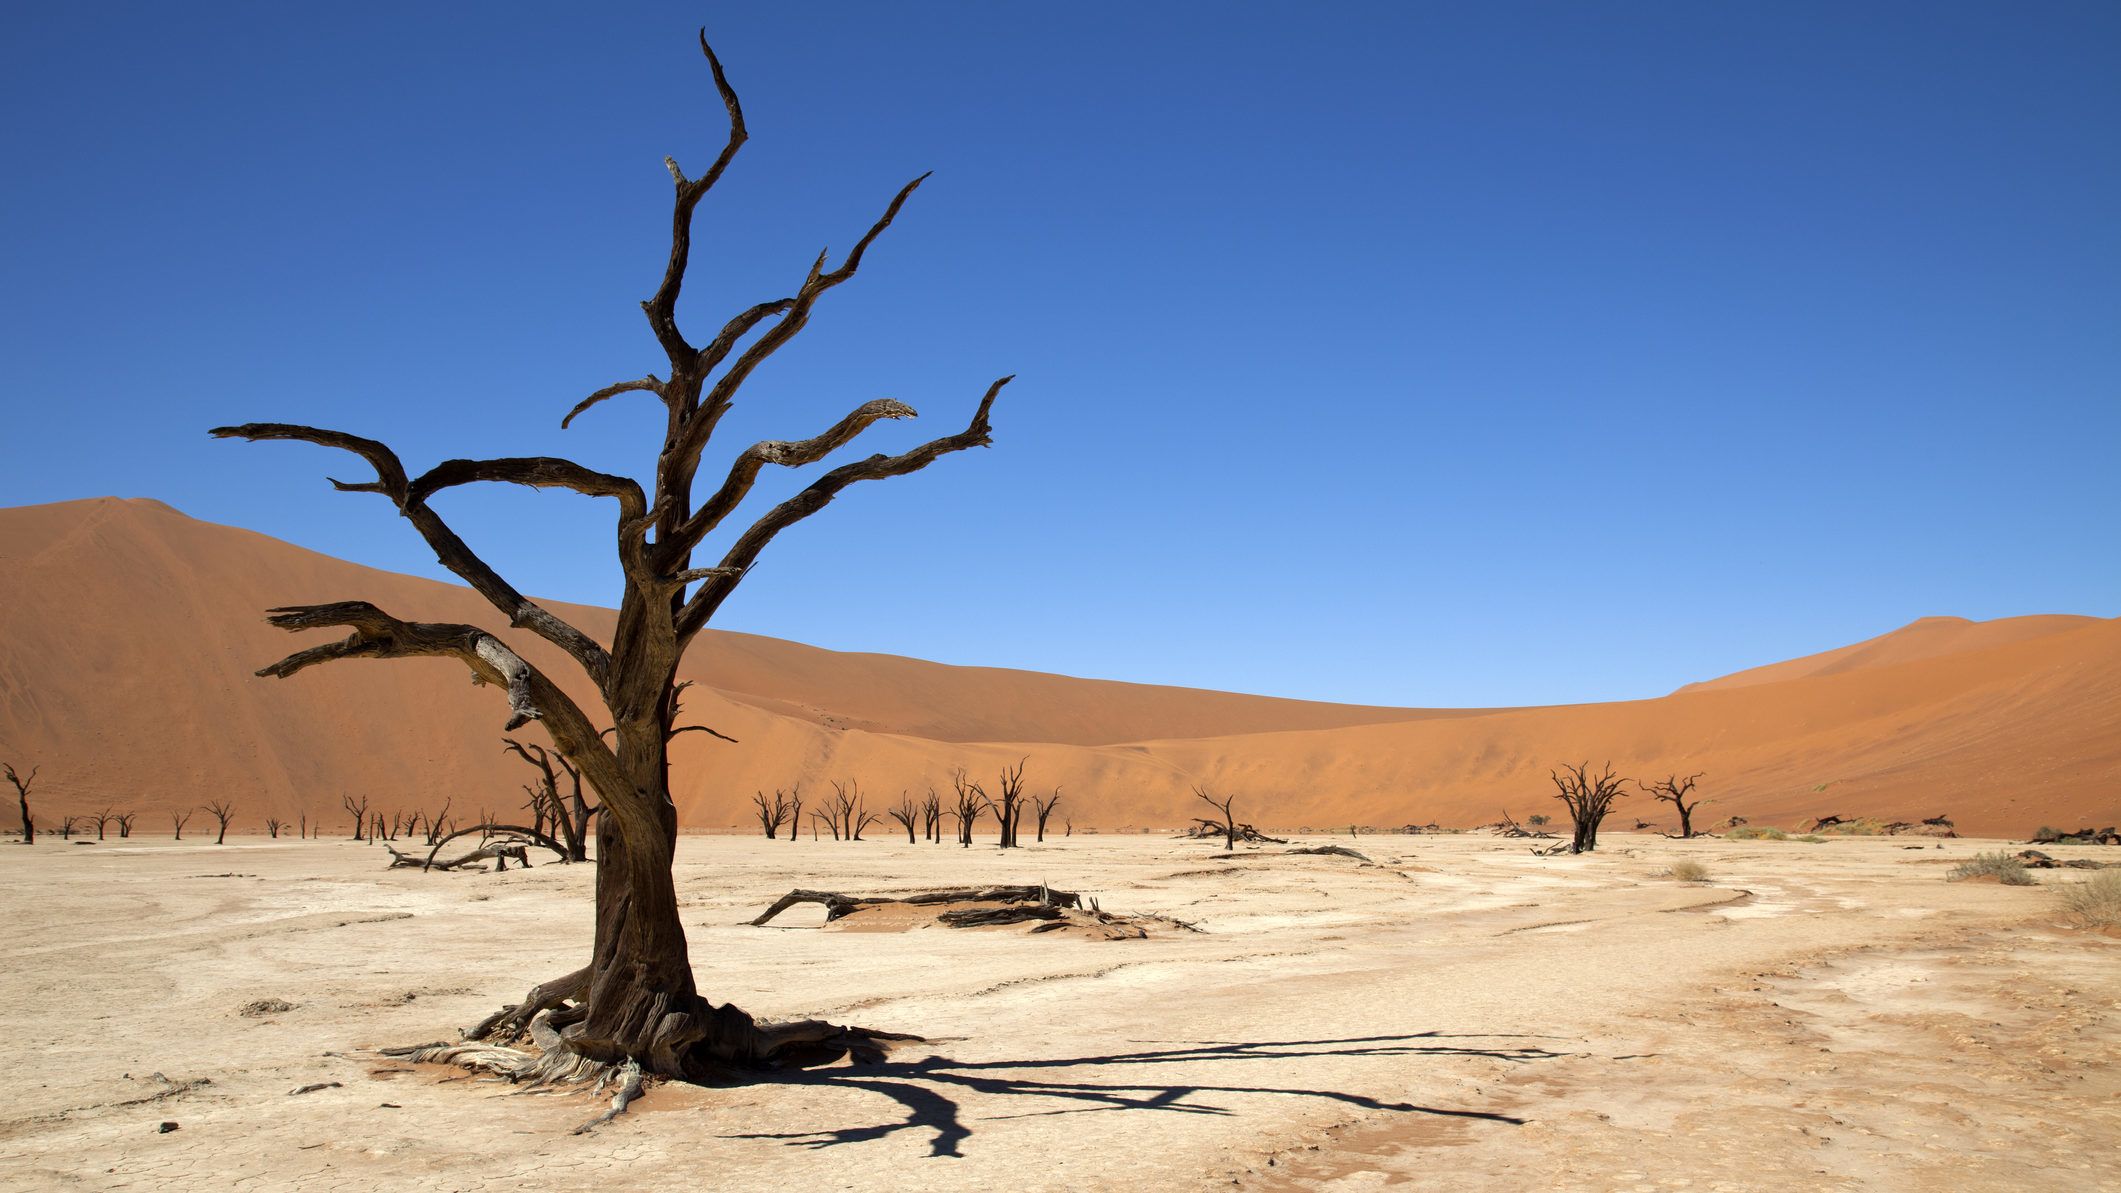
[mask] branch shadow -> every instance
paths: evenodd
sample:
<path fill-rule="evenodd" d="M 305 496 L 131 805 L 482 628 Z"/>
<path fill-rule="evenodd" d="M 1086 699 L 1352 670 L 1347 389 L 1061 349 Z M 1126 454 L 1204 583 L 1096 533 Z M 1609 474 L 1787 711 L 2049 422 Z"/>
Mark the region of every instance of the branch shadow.
<path fill-rule="evenodd" d="M 995 1120 L 1118 1111 L 1142 1111 L 1217 1116 L 1239 1113 L 1212 1100 L 1212 1095 L 1264 1095 L 1324 1099 L 1370 1110 L 1522 1125 L 1525 1120 L 1507 1114 L 1388 1101 L 1345 1091 L 1264 1085 L 1095 1081 L 1083 1079 L 1041 1079 L 1020 1074 L 1023 1070 L 1047 1071 L 1110 1066 L 1213 1062 L 1269 1062 L 1312 1057 L 1476 1057 L 1519 1063 L 1558 1059 L 1571 1054 L 1521 1044 L 1472 1042 L 1552 1038 L 1428 1032 L 1412 1034 L 1292 1041 L 1205 1041 L 1177 1048 L 1074 1058 L 961 1062 L 939 1055 L 861 1067 L 790 1071 L 766 1078 L 782 1084 L 857 1089 L 882 1095 L 904 1108 L 904 1118 L 855 1127 L 799 1132 L 731 1134 L 722 1138 L 780 1140 L 790 1146 L 818 1149 L 879 1140 L 907 1130 L 928 1130 L 931 1157 L 962 1157 L 961 1145 L 974 1134 L 953 1091 L 1006 1099 L 1043 1099 L 1058 1105 L 983 1116 Z"/>

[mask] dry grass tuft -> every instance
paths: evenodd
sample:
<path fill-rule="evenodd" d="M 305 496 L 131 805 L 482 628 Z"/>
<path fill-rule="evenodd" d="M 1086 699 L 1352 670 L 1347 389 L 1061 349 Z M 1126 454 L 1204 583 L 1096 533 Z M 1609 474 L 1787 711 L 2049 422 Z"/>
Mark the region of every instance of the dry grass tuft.
<path fill-rule="evenodd" d="M 2085 928 L 2108 928 L 2121 927 L 2121 870 L 2101 870 L 2083 882 L 2059 888 L 2058 897 L 2062 911 L 2074 923 Z"/>
<path fill-rule="evenodd" d="M 1961 881 L 1970 879 L 1991 878 L 2003 885 L 2020 886 L 2037 885 L 2035 880 L 2020 860 L 2002 852 L 1976 854 L 1973 858 L 1954 867 L 1947 874 L 1948 881 Z"/>
<path fill-rule="evenodd" d="M 1667 870 L 1667 876 L 1677 881 L 1691 883 L 1704 883 L 1709 881 L 1710 875 L 1706 867 L 1697 862 L 1688 860 L 1673 863 Z"/>

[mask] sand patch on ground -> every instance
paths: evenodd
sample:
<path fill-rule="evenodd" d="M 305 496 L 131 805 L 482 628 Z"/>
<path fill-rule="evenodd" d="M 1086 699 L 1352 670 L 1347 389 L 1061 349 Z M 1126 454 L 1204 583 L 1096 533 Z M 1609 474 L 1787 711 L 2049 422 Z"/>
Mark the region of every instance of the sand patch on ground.
<path fill-rule="evenodd" d="M 1680 842 L 1621 834 L 1594 858 L 1531 859 L 1522 844 L 1483 837 L 1364 837 L 1376 867 L 1295 855 L 1203 864 L 1197 845 L 1153 838 L 1079 837 L 1021 850 L 688 837 L 678 855 L 679 890 L 703 991 L 769 1017 L 816 1015 L 930 1037 L 874 1069 L 832 1068 L 722 1089 L 660 1086 L 610 1128 L 567 1135 L 602 1106 L 583 1097 L 525 1096 L 445 1070 L 386 1063 L 362 1049 L 441 1038 L 580 961 L 589 944 L 591 868 L 548 865 L 502 875 L 385 871 L 381 852 L 339 841 L 11 848 L 0 859 L 0 888 L 19 918 L 0 978 L 12 1021 L 11 1082 L 0 1088 L 0 1187 L 31 1189 L 575 1189 L 622 1163 L 629 1187 L 654 1190 L 1307 1188 L 2107 1188 L 2114 1170 L 2088 1167 L 2121 1148 L 2115 1043 L 2121 943 L 2046 926 L 2050 890 L 1953 884 L 1890 841 Z M 1112 942 L 1008 930 L 816 931 L 744 922 L 792 886 L 857 891 L 1040 881 L 1097 897 L 1107 910 L 1168 915 L 1203 931 Z M 1661 874 L 1683 858 L 1708 867 L 1710 884 L 1676 884 Z M 1961 860 L 1996 843 L 1954 841 L 1927 856 Z"/>

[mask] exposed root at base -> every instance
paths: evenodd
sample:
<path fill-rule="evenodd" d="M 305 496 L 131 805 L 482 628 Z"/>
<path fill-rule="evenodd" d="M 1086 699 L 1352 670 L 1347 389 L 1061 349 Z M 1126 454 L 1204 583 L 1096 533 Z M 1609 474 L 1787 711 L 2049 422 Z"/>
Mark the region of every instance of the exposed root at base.
<path fill-rule="evenodd" d="M 377 1050 L 381 1055 L 408 1062 L 450 1065 L 521 1087 L 521 1093 L 560 1092 L 569 1087 L 596 1095 L 616 1083 L 610 1109 L 573 1130 L 582 1134 L 614 1120 L 656 1080 L 719 1081 L 742 1073 L 811 1067 L 846 1059 L 856 1064 L 881 1063 L 894 1043 L 921 1040 L 922 1036 L 839 1025 L 820 1020 L 760 1023 L 733 1006 L 716 1006 L 697 999 L 693 1011 L 664 1014 L 657 1034 L 640 1046 L 639 1055 L 590 1056 L 577 1041 L 589 1011 L 579 1001 L 588 989 L 586 969 L 534 987 L 523 1003 L 506 1007 L 465 1032 L 460 1043 L 436 1042 Z M 525 1035 L 529 1047 L 513 1046 Z"/>

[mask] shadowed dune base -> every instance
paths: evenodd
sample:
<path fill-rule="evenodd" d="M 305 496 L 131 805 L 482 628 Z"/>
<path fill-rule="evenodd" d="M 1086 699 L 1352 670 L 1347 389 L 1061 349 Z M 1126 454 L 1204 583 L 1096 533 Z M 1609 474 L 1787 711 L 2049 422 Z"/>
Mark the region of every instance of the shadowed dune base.
<path fill-rule="evenodd" d="M 755 636 L 709 631 L 688 659 L 687 717 L 740 739 L 739 746 L 688 733 L 673 744 L 680 818 L 691 828 L 747 828 L 753 791 L 857 778 L 877 806 L 946 782 L 958 765 L 984 777 L 1027 757 L 1032 791 L 1064 790 L 1058 825 L 1177 827 L 1195 814 L 1194 784 L 1239 794 L 1242 817 L 1264 827 L 1491 823 L 1501 811 L 1560 814 L 1546 771 L 1561 760 L 1609 760 L 1634 777 L 1707 770 L 1701 824 L 1735 815 L 1786 825 L 1823 813 L 1913 821 L 1948 812 L 1966 833 L 2023 838 L 2044 822 L 2066 829 L 2121 823 L 2121 621 L 2054 616 L 1979 623 L 1933 617 L 1873 641 L 1712 681 L 1651 701 L 1501 710 L 1423 710 L 1334 705 L 832 652 Z M 500 755 L 501 704 L 449 661 L 340 664 L 271 682 L 250 675 L 300 642 L 263 624 L 268 606 L 364 598 L 407 618 L 497 624 L 491 610 L 468 590 L 351 565 L 251 533 L 199 522 L 152 501 L 98 500 L 0 510 L 0 739 L 17 760 L 42 762 L 42 819 L 115 805 L 140 810 L 149 833 L 167 832 L 161 810 L 233 798 L 244 826 L 307 814 L 343 828 L 340 793 L 366 792 L 386 811 L 454 805 L 456 813 L 518 808 L 526 769 Z M 1636 795 L 1618 805 L 1615 824 L 1673 823 L 1666 807 Z M 593 634 L 609 637 L 610 611 L 554 606 Z M 571 670 L 540 642 L 516 635 L 524 652 L 560 677 Z"/>
<path fill-rule="evenodd" d="M 1521 843 L 1485 837 L 1371 839 L 1374 864 L 1265 850 L 1222 859 L 1204 843 L 1089 837 L 1015 851 L 694 837 L 682 842 L 676 875 L 703 991 L 773 1017 L 819 1016 L 926 1035 L 874 1068 L 833 1067 L 723 1088 L 657 1085 L 628 1114 L 584 1137 L 567 1133 L 605 1103 L 583 1095 L 520 1096 L 452 1069 L 391 1063 L 369 1049 L 442 1037 L 579 961 L 589 947 L 591 867 L 550 865 L 502 874 L 386 871 L 380 849 L 338 842 L 138 843 L 0 848 L 0 897 L 17 915 L 0 981 L 15 1046 L 0 1100 L 0 1188 L 578 1190 L 618 1170 L 639 1190 L 931 1189 L 1716 1189 L 2069 1190 L 2099 1188 L 2103 1159 L 2121 1149 L 2120 941 L 2057 926 L 2054 889 L 1947 883 L 1944 872 L 1993 841 L 1682 842 L 1619 833 L 1594 857 L 1535 859 Z M 816 888 L 885 892 L 1044 880 L 1119 910 L 1193 921 L 1204 931 L 1108 942 L 1008 930 L 821 931 L 822 910 L 799 906 L 763 928 L 746 923 L 794 881 Z M 1665 876 L 1682 859 L 1708 869 L 1706 885 Z"/>

